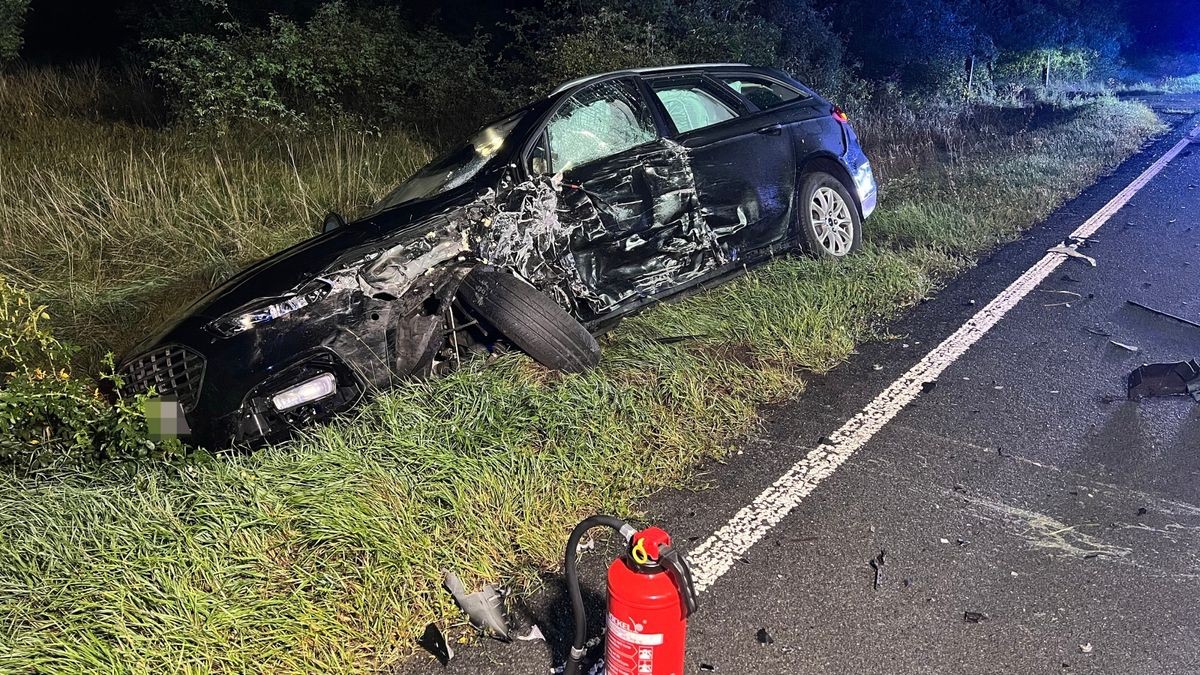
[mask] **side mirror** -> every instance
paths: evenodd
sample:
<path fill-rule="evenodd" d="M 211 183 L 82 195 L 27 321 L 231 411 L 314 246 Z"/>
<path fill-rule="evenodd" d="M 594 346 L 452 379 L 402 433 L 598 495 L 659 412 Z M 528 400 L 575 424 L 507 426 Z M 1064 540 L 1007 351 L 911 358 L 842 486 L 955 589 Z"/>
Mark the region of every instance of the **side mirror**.
<path fill-rule="evenodd" d="M 322 233 L 327 233 L 346 226 L 347 224 L 343 216 L 335 212 L 329 212 L 326 216 L 323 222 L 321 230 Z"/>

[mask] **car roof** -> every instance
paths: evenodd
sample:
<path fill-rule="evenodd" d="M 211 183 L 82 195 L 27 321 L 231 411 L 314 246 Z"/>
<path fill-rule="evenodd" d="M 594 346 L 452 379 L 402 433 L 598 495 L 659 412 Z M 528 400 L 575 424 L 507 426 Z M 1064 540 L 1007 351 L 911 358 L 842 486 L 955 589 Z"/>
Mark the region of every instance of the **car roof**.
<path fill-rule="evenodd" d="M 633 74 L 651 75 L 676 71 L 703 70 L 718 68 L 753 68 L 753 66 L 743 63 L 705 63 L 701 64 L 684 64 L 672 66 L 637 68 L 627 69 L 587 76 L 566 82 L 555 89 L 550 95 L 555 95 L 572 88 L 589 82 L 608 78 L 616 75 Z"/>

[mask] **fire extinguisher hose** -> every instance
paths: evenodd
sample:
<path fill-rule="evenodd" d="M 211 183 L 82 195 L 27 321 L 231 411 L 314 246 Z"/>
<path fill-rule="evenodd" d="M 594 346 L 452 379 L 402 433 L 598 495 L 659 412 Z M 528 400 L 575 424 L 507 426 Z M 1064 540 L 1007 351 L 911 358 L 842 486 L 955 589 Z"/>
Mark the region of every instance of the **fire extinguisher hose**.
<path fill-rule="evenodd" d="M 566 580 L 571 600 L 574 622 L 574 641 L 565 666 L 564 675 L 578 675 L 581 660 L 586 652 L 584 648 L 587 637 L 586 615 L 577 572 L 577 551 L 579 543 L 587 531 L 595 527 L 604 526 L 617 531 L 628 541 L 637 531 L 632 526 L 614 517 L 602 515 L 596 515 L 586 519 L 574 528 L 567 542 L 565 561 Z"/>

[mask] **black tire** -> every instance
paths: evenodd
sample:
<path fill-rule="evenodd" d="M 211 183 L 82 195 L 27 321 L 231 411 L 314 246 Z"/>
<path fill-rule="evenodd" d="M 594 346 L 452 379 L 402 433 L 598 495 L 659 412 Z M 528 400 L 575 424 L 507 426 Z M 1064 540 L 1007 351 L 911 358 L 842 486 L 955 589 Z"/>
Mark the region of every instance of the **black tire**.
<path fill-rule="evenodd" d="M 550 368 L 570 372 L 581 372 L 597 365 L 600 357 L 600 349 L 594 337 L 577 321 L 550 298 L 516 276 L 492 268 L 480 267 L 472 271 L 464 280 L 459 292 L 459 297 L 467 308 L 492 326 L 509 341 L 540 363 Z"/>
<path fill-rule="evenodd" d="M 803 251 L 812 257 L 834 259 L 844 257 L 858 251 L 862 244 L 862 218 L 857 204 L 845 186 L 835 176 L 822 172 L 815 172 L 804 176 L 797 197 L 797 219 L 798 239 Z M 850 231 L 846 232 L 841 228 L 820 227 L 814 216 L 814 202 L 821 190 L 828 190 L 837 195 L 845 209 L 843 221 Z M 823 192 L 824 196 L 833 202 L 830 192 Z"/>

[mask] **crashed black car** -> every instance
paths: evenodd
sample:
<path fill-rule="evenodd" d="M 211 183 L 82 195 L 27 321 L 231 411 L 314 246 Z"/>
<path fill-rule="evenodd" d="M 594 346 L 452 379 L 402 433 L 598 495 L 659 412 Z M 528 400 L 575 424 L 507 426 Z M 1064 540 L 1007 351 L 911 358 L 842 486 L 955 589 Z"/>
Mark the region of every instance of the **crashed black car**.
<path fill-rule="evenodd" d="M 373 392 L 408 378 L 437 375 L 471 351 L 513 344 L 549 367 L 577 371 L 596 364 L 600 352 L 593 335 L 654 302 L 743 271 L 781 252 L 800 248 L 815 256 L 845 257 L 861 245 L 861 222 L 876 206 L 876 187 L 871 167 L 841 109 L 783 73 L 734 63 L 623 71 L 568 82 L 545 98 L 485 127 L 428 165 L 352 223 L 331 214 L 322 234 L 265 259 L 210 292 L 121 363 L 125 395 L 153 391 L 185 418 L 192 443 L 214 447 L 278 440 L 297 427 L 333 416 Z"/>

